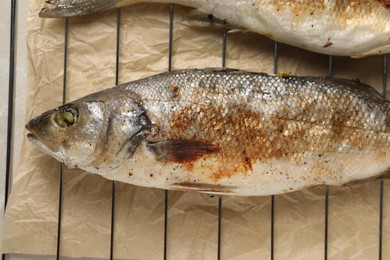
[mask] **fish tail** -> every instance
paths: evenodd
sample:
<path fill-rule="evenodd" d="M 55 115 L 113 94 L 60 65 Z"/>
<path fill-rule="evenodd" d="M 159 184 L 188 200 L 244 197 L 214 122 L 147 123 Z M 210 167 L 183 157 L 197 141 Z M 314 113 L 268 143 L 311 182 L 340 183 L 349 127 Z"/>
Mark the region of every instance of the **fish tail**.
<path fill-rule="evenodd" d="M 39 16 L 43 18 L 54 18 L 65 17 L 80 16 L 111 9 L 115 8 L 120 7 L 126 2 L 126 6 L 136 2 L 136 0 L 133 1 L 129 0 L 67 0 L 47 0 L 46 2 L 48 5 L 40 10 Z"/>

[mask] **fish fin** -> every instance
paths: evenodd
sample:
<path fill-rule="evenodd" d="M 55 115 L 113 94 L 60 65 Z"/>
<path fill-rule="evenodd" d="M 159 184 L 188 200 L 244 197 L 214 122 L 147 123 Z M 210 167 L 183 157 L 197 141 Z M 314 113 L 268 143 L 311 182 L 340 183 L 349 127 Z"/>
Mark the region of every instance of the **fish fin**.
<path fill-rule="evenodd" d="M 219 146 L 215 145 L 204 142 L 199 141 L 181 140 L 169 140 L 167 141 L 155 142 L 151 142 L 147 143 L 147 147 L 157 155 L 158 160 L 162 161 L 166 161 L 182 163 L 193 161 L 204 155 L 214 153 L 219 151 Z"/>
<path fill-rule="evenodd" d="M 77 1 L 71 0 L 47 0 L 46 2 L 48 5 L 40 10 L 39 17 L 46 18 L 54 18 L 65 17 L 80 16 L 111 9 L 115 8 L 120 7 L 120 0 L 81 0 Z M 130 4 L 126 1 L 128 6 Z"/>
<path fill-rule="evenodd" d="M 245 32 L 249 31 L 245 29 L 228 23 L 226 19 L 220 19 L 216 17 L 212 14 L 208 14 L 201 11 L 197 9 L 193 9 L 195 10 L 190 11 L 188 15 L 182 19 L 181 23 L 188 26 L 193 27 L 208 27 L 227 30 L 230 33 L 241 32 Z"/>
<path fill-rule="evenodd" d="M 292 76 L 292 72 L 282 71 L 278 72 L 277 72 L 276 76 L 282 78 L 287 78 Z"/>
<path fill-rule="evenodd" d="M 268 76 L 267 74 L 263 73 L 246 71 L 237 69 L 229 68 L 225 68 L 217 67 L 215 68 L 211 67 L 207 67 L 209 68 L 200 69 L 205 72 L 209 72 L 216 73 L 224 75 L 254 75 L 256 76 L 261 75 Z M 197 71 L 199 69 L 194 69 L 194 71 Z"/>
<path fill-rule="evenodd" d="M 364 183 L 368 181 L 379 180 L 390 180 L 390 168 L 387 169 L 381 173 L 373 177 L 366 179 L 355 180 L 344 184 L 343 186 L 352 186 Z"/>
<path fill-rule="evenodd" d="M 225 195 L 234 193 L 234 191 L 233 191 L 235 187 L 231 186 L 226 186 L 213 184 L 197 183 L 176 183 L 171 186 L 171 189 L 175 190 L 184 191 L 192 191 L 211 194 L 220 195 Z"/>
<path fill-rule="evenodd" d="M 390 180 L 390 168 L 387 169 L 382 173 L 380 175 L 377 179 L 384 180 Z"/>
<path fill-rule="evenodd" d="M 365 53 L 352 55 L 351 57 L 354 58 L 363 58 L 368 56 L 380 54 L 384 54 L 390 52 L 390 45 L 386 45 L 386 46 L 379 47 L 373 50 L 369 51 Z"/>

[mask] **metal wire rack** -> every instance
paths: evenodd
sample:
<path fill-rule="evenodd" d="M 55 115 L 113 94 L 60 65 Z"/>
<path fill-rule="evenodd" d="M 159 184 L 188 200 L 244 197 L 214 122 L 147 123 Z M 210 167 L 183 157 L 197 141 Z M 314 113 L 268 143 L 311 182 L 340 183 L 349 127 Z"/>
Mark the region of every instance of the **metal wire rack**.
<path fill-rule="evenodd" d="M 9 79 L 8 105 L 7 128 L 6 158 L 5 181 L 4 207 L 4 212 L 7 205 L 9 192 L 11 172 L 11 163 L 12 141 L 14 110 L 13 112 L 14 104 L 14 90 L 15 68 L 15 35 L 16 13 L 16 0 L 11 0 L 10 21 L 10 35 L 9 58 Z M 6 255 L 2 254 L 2 260 L 6 259 Z"/>
<path fill-rule="evenodd" d="M 13 109 L 14 95 L 15 61 L 15 32 L 16 0 L 11 0 L 10 42 L 9 53 L 10 53 L 9 68 L 9 85 L 8 108 L 7 139 L 6 155 L 5 192 L 5 208 L 8 200 L 10 184 L 11 168 L 12 137 L 14 113 Z M 62 163 L 60 167 L 59 197 L 57 240 L 56 259 L 61 259 L 61 231 L 63 170 Z M 64 21 L 64 45 L 63 84 L 62 102 L 65 103 L 66 98 L 67 82 L 68 32 L 69 25 L 67 17 Z M 379 224 L 378 241 L 379 239 L 378 255 L 380 260 L 382 259 L 383 217 L 383 205 L 384 183 L 382 179 L 379 185 Z M 328 241 L 329 195 L 331 191 L 331 187 L 326 187 L 324 206 L 324 251 L 323 258 L 328 260 Z M 165 191 L 164 202 L 164 232 L 163 236 L 164 242 L 163 259 L 168 259 L 167 253 L 168 241 L 168 230 L 169 220 L 168 216 L 169 202 L 168 197 L 169 191 Z M 223 199 L 219 196 L 218 201 L 217 259 L 224 259 L 220 252 L 223 245 L 222 236 L 222 227 Z M 114 259 L 115 254 L 114 249 L 115 200 L 115 183 L 113 180 L 112 185 L 111 229 L 110 242 L 110 259 Z M 275 225 L 275 205 L 277 202 L 277 197 L 271 196 L 271 221 L 270 225 L 271 229 L 270 243 L 270 260 L 274 259 L 275 246 L 274 241 L 275 237 L 274 233 Z M 116 16 L 117 29 L 116 36 L 116 69 L 115 84 L 118 85 L 120 28 L 121 22 L 121 9 L 117 9 Z M 173 29 L 174 5 L 171 4 L 169 10 L 169 33 L 168 72 L 172 67 L 172 45 Z M 387 56 L 383 54 L 383 95 L 385 96 L 387 88 Z M 227 32 L 224 30 L 222 34 L 222 67 L 226 66 L 226 54 Z M 274 73 L 278 73 L 278 43 L 274 42 Z M 333 59 L 329 55 L 327 76 L 332 76 L 333 64 Z M 2 260 L 7 259 L 8 255 L 2 254 Z"/>

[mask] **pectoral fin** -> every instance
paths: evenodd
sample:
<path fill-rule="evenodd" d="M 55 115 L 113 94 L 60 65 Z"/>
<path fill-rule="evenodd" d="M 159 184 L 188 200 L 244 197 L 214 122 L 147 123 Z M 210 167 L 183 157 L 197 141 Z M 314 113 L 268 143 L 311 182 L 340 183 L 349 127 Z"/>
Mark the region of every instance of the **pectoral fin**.
<path fill-rule="evenodd" d="M 174 162 L 181 163 L 190 162 L 195 160 L 202 156 L 209 154 L 215 153 L 219 151 L 219 147 L 217 145 L 211 144 L 205 142 L 184 140 L 166 140 L 168 141 L 155 142 L 151 142 L 147 143 L 147 147 L 156 155 L 158 160 L 161 161 Z"/>
<path fill-rule="evenodd" d="M 198 183 L 176 183 L 170 187 L 174 190 L 185 191 L 192 191 L 211 194 L 220 195 L 225 195 L 234 193 L 234 187 L 232 186 L 226 186 L 210 184 Z"/>
<path fill-rule="evenodd" d="M 378 175 L 377 176 L 366 179 L 352 181 L 348 183 L 344 184 L 344 186 L 349 186 L 357 184 L 360 184 L 366 182 L 368 180 L 390 180 L 390 168 L 389 168 L 385 170 L 385 171 Z"/>
<path fill-rule="evenodd" d="M 373 50 L 369 51 L 368 52 L 354 55 L 350 56 L 353 58 L 362 58 L 368 56 L 382 54 L 388 53 L 390 50 L 390 45 L 386 45 L 386 46 L 379 47 Z"/>
<path fill-rule="evenodd" d="M 390 168 L 389 168 L 381 174 L 378 178 L 378 179 L 383 180 L 390 180 Z"/>
<path fill-rule="evenodd" d="M 195 9 L 190 12 L 188 16 L 184 18 L 181 22 L 185 25 L 192 27 L 209 27 L 213 28 L 224 29 L 228 31 L 229 33 L 238 32 L 246 32 L 247 30 L 241 27 L 236 26 L 231 24 L 225 19 L 220 19 L 211 14 L 208 14 L 196 9 Z"/>

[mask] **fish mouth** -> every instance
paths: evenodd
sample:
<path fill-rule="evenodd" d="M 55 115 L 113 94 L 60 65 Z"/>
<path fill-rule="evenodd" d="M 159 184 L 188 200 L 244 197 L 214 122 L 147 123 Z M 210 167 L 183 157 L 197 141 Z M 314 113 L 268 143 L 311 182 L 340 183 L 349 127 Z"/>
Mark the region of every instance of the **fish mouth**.
<path fill-rule="evenodd" d="M 34 119 L 33 119 L 29 121 L 28 124 L 25 125 L 26 130 L 29 132 L 27 135 L 28 140 L 34 144 L 38 146 L 43 145 L 43 143 L 39 140 L 37 136 L 33 134 L 34 130 L 33 126 Z"/>
<path fill-rule="evenodd" d="M 62 158 L 61 153 L 60 151 L 56 152 L 53 151 L 47 146 L 37 137 L 33 134 L 32 133 L 28 133 L 27 136 L 28 140 L 36 146 L 42 151 L 47 154 L 48 154 L 53 157 L 57 160 L 61 162 L 64 162 Z M 26 127 L 28 130 L 27 126 Z"/>
<path fill-rule="evenodd" d="M 27 136 L 28 140 L 33 143 L 36 141 L 34 140 L 37 140 L 36 136 L 34 134 L 30 133 L 28 133 Z"/>
<path fill-rule="evenodd" d="M 32 120 L 30 120 L 28 124 L 25 125 L 25 128 L 30 132 L 32 132 Z M 30 135 L 30 134 L 31 133 L 27 134 Z"/>
<path fill-rule="evenodd" d="M 27 136 L 28 140 L 35 145 L 40 148 L 42 148 L 40 149 L 45 151 L 43 152 L 46 152 L 50 151 L 52 154 L 52 151 L 37 137 L 33 134 L 32 133 L 28 133 Z"/>
<path fill-rule="evenodd" d="M 44 146 L 44 145 L 34 134 L 30 133 L 28 133 L 27 136 L 28 140 L 32 143 L 38 146 Z"/>

